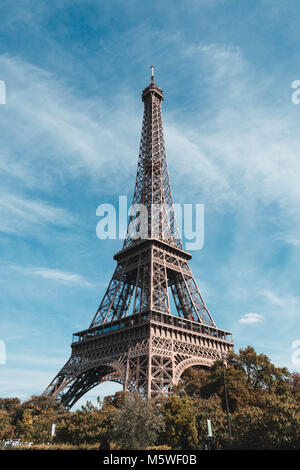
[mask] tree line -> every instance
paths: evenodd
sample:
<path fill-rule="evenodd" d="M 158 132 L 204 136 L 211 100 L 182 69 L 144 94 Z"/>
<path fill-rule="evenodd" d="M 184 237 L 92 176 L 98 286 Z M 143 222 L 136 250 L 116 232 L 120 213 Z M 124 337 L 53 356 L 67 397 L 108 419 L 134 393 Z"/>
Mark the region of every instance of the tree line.
<path fill-rule="evenodd" d="M 34 396 L 22 403 L 18 398 L 0 398 L 0 442 L 16 439 L 24 443 L 47 444 L 60 448 L 67 446 L 91 446 L 102 449 L 148 449 L 152 447 L 170 449 L 300 449 L 300 374 L 276 367 L 265 354 L 257 354 L 250 345 L 238 353 L 233 352 L 228 356 L 225 370 L 221 361 L 217 361 L 211 369 L 191 368 L 186 370 L 179 383 L 167 397 L 153 400 L 146 400 L 139 395 L 126 392 L 118 392 L 114 395 L 106 397 L 95 406 L 89 401 L 77 411 L 69 411 L 56 399 L 46 396 Z M 208 438 L 207 425 L 208 418 L 211 423 L 213 436 Z M 51 439 L 50 434 L 53 422 L 56 426 L 55 437 Z M 227 402 L 224 386 L 226 382 Z"/>

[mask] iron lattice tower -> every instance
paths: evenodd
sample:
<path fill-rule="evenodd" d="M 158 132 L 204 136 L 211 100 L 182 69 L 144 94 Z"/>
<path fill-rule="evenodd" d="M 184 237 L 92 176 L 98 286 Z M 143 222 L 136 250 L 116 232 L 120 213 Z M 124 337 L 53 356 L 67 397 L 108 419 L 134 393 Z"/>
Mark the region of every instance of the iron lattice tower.
<path fill-rule="evenodd" d="M 114 255 L 117 265 L 105 294 L 89 328 L 73 335 L 72 350 L 70 358 L 43 393 L 59 397 L 63 404 L 70 407 L 83 395 L 98 384 L 108 380 L 122 383 L 124 390 L 140 393 L 149 398 L 161 396 L 170 390 L 173 384 L 177 384 L 184 369 L 193 366 L 210 367 L 215 361 L 228 353 L 233 347 L 230 333 L 217 328 L 206 306 L 189 266 L 190 254 L 184 250 L 178 233 L 172 199 L 165 149 L 161 110 L 163 92 L 155 83 L 152 69 L 151 84 L 143 90 L 144 113 L 135 189 L 133 199 L 133 212 L 129 220 L 127 233 L 122 250 Z"/>

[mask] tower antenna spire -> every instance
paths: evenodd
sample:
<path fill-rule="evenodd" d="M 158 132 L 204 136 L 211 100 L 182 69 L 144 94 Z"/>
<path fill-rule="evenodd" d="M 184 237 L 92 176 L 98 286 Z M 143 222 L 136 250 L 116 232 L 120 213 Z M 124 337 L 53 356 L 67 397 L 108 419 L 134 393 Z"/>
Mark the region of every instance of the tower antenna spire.
<path fill-rule="evenodd" d="M 156 68 L 152 65 L 150 66 L 151 70 L 151 83 L 154 83 L 154 68 Z"/>

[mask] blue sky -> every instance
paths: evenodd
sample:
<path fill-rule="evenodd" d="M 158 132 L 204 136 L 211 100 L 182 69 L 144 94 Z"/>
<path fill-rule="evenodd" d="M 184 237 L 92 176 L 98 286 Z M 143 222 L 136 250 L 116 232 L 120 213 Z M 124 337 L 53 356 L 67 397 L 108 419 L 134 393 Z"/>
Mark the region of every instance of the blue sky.
<path fill-rule="evenodd" d="M 0 339 L 6 343 L 8 361 L 0 366 L 0 395 L 26 397 L 41 393 L 69 357 L 72 333 L 89 326 L 114 269 L 113 254 L 121 248 L 120 240 L 100 241 L 96 236 L 96 207 L 102 203 L 116 203 L 120 195 L 127 195 L 131 201 L 134 186 L 143 108 L 140 97 L 142 89 L 149 83 L 150 64 L 156 65 L 156 82 L 164 89 L 163 113 L 167 153 L 174 201 L 180 203 L 201 203 L 205 205 L 205 243 L 203 249 L 192 253 L 191 267 L 217 326 L 233 331 L 236 350 L 249 344 L 269 356 L 276 365 L 299 371 L 299 365 L 292 361 L 292 343 L 299 339 L 300 190 L 299 135 L 300 107 L 291 103 L 291 82 L 300 78 L 298 41 L 300 24 L 297 1 L 259 0 L 253 3 L 245 0 L 131 1 L 64 0 L 52 1 L 1 1 L 0 12 L 0 79 L 6 82 L 6 105 L 0 105 L 1 146 L 0 151 Z M 116 391 L 118 386 L 106 384 L 92 390 L 81 402 Z"/>

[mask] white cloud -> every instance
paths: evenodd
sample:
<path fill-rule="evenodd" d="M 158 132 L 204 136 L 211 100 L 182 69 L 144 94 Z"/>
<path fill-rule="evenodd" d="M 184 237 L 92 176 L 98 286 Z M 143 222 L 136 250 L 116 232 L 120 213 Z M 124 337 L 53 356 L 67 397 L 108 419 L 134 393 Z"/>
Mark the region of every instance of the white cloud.
<path fill-rule="evenodd" d="M 249 324 L 258 323 L 262 321 L 263 321 L 264 317 L 263 315 L 255 313 L 250 313 L 243 315 L 243 316 L 240 320 L 239 318 L 239 323 L 245 324 Z"/>
<path fill-rule="evenodd" d="M 107 185 L 111 181 L 109 175 L 113 174 L 115 178 L 126 175 L 126 164 L 120 174 L 120 161 L 135 163 L 132 154 L 137 156 L 138 152 L 136 145 L 137 137 L 140 126 L 140 116 L 134 110 L 135 105 L 128 96 L 123 96 L 120 107 L 112 103 L 108 108 L 99 97 L 82 98 L 80 91 L 76 93 L 50 73 L 19 58 L 6 55 L 0 55 L 0 66 L 7 85 L 7 102 L 4 113 L 0 114 L 0 125 L 3 135 L 0 153 L 0 171 L 8 177 L 22 178 L 26 186 L 49 189 L 65 178 L 86 174 L 90 177 L 96 177 Z"/>
<path fill-rule="evenodd" d="M 67 272 L 58 270 L 43 268 L 36 268 L 38 269 L 33 269 L 31 272 L 32 274 L 37 275 L 46 279 L 52 279 L 57 281 L 75 284 L 86 287 L 92 287 L 90 286 L 94 285 L 87 281 L 81 276 L 77 274 Z"/>
<path fill-rule="evenodd" d="M 174 178 L 177 183 L 189 180 L 188 194 L 191 199 L 201 191 L 202 199 L 218 205 L 226 204 L 244 211 L 247 205 L 276 203 L 291 213 L 300 204 L 300 168 L 298 154 L 300 142 L 289 99 L 286 106 L 271 103 L 267 82 L 250 80 L 254 73 L 251 64 L 244 59 L 242 49 L 233 46 L 201 45 L 196 44 L 182 49 L 182 58 L 193 65 L 192 72 L 196 74 L 198 66 L 206 78 L 204 94 L 209 97 L 209 111 L 204 111 L 199 101 L 200 114 L 179 119 L 176 113 L 169 119 L 166 128 L 166 145 Z M 57 183 L 60 179 L 85 173 L 110 187 L 120 184 L 127 188 L 128 176 L 133 173 L 136 164 L 142 109 L 137 107 L 138 101 L 125 95 L 119 102 L 112 97 L 110 108 L 99 98 L 83 99 L 49 73 L 18 58 L 1 55 L 0 64 L 7 77 L 9 91 L 6 115 L 0 121 L 0 125 L 8 136 L 2 143 L 0 171 L 5 172 L 8 177 L 23 178 L 25 185 L 43 185 L 44 189 Z M 175 199 L 187 198 L 186 191 L 182 192 L 183 185 L 177 184 Z M 21 147 L 25 154 L 19 155 Z"/>
<path fill-rule="evenodd" d="M 286 299 L 275 294 L 271 291 L 265 289 L 261 289 L 263 290 L 260 290 L 260 293 L 270 301 L 275 304 L 281 307 L 285 307 L 286 305 Z"/>
<path fill-rule="evenodd" d="M 283 216 L 297 219 L 300 202 L 300 163 L 299 159 L 300 137 L 297 129 L 298 123 L 295 119 L 293 106 L 288 96 L 283 100 L 287 93 L 286 89 L 282 88 L 282 94 L 279 99 L 269 78 L 258 78 L 253 66 L 243 56 L 243 51 L 239 48 L 231 46 L 220 47 L 215 45 L 195 45 L 187 47 L 185 57 L 189 62 L 193 61 L 193 73 L 201 72 L 207 90 L 201 92 L 209 102 L 208 109 L 203 111 L 199 100 L 199 107 L 202 111 L 188 118 L 181 119 L 175 113 L 166 130 L 167 148 L 174 174 L 179 182 L 189 181 L 188 193 L 193 197 L 200 193 L 203 200 L 218 206 L 228 205 L 236 211 L 245 211 L 258 205 L 265 207 L 275 203 L 279 210 L 284 210 Z M 186 196 L 185 184 L 178 184 L 177 191 L 184 187 Z M 193 109 L 197 108 L 197 99 L 202 99 L 196 96 Z"/>
<path fill-rule="evenodd" d="M 0 195 L 0 231 L 5 233 L 22 235 L 28 232 L 32 233 L 42 226 L 53 225 L 64 227 L 71 227 L 75 222 L 75 217 L 69 213 L 66 209 L 57 207 L 45 202 L 28 198 L 23 196 L 18 196 L 13 194 L 1 192 Z"/>
<path fill-rule="evenodd" d="M 278 295 L 271 291 L 267 289 L 261 289 L 263 290 L 259 290 L 259 293 L 272 303 L 284 309 L 285 314 L 287 314 L 287 312 L 293 312 L 295 311 L 298 315 L 299 311 L 299 301 L 295 296 L 286 294 Z"/>
<path fill-rule="evenodd" d="M 292 236 L 282 234 L 275 237 L 275 240 L 279 240 L 284 242 L 285 243 L 289 245 L 296 246 L 300 246 L 300 238 L 299 238 Z"/>
<path fill-rule="evenodd" d="M 56 269 L 52 269 L 43 267 L 22 267 L 14 265 L 9 268 L 14 269 L 26 275 L 35 275 L 41 277 L 45 279 L 49 279 L 60 282 L 79 285 L 82 287 L 91 287 L 94 285 L 88 281 L 83 277 L 81 275 L 60 270 Z"/>

